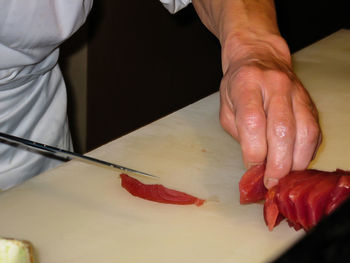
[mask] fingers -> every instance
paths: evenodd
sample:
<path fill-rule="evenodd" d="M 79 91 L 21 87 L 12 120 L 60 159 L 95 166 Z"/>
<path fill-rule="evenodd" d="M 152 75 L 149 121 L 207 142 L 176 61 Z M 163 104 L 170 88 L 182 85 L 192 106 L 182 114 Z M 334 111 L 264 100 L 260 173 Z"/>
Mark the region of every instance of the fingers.
<path fill-rule="evenodd" d="M 298 120 L 296 124 L 296 130 L 297 130 L 294 150 L 293 157 L 293 163 L 292 170 L 303 170 L 307 168 L 310 162 L 314 157 L 317 150 L 321 142 L 321 137 L 320 128 L 318 122 L 317 111 L 312 102 L 308 99 L 301 99 L 303 100 L 296 99 L 294 103 L 294 110 L 295 118 Z"/>
<path fill-rule="evenodd" d="M 228 133 L 232 136 L 238 141 L 238 133 L 236 125 L 236 119 L 234 113 L 232 101 L 232 98 L 230 98 L 228 87 L 224 85 L 222 85 L 220 89 L 220 121 L 222 126 L 225 130 Z"/>
<path fill-rule="evenodd" d="M 266 131 L 266 118 L 263 106 L 263 100 L 261 90 L 256 83 L 249 81 L 249 76 L 248 78 L 240 76 L 235 79 L 234 86 L 228 85 L 222 85 L 221 90 L 221 106 L 220 117 L 221 123 L 225 130 L 238 140 L 241 145 L 242 154 L 244 163 L 247 168 L 264 162 L 267 154 Z M 239 81 L 243 79 L 245 81 Z"/>
<path fill-rule="evenodd" d="M 303 88 L 301 83 L 282 79 L 282 81 L 276 81 L 279 87 L 277 90 L 270 91 L 270 95 L 267 103 L 268 121 L 267 130 L 268 150 L 266 169 L 264 181 L 266 187 L 270 188 L 278 183 L 279 179 L 288 174 L 290 170 L 303 170 L 307 168 L 310 162 L 314 157 L 317 150 L 321 142 L 321 135 L 318 120 L 318 115 L 317 110 L 305 89 Z"/>
<path fill-rule="evenodd" d="M 265 187 L 270 188 L 277 184 L 279 180 L 293 170 L 302 170 L 307 168 L 321 142 L 321 136 L 318 122 L 317 111 L 308 94 L 299 81 L 295 81 L 280 71 L 261 71 L 246 67 L 248 71 L 239 73 L 228 79 L 223 80 L 220 90 L 221 94 L 221 102 L 220 117 L 221 123 L 225 130 L 238 140 L 241 146 L 244 163 L 247 168 L 266 161 L 266 167 L 264 179 Z"/>
<path fill-rule="evenodd" d="M 263 100 L 261 90 L 256 87 L 247 88 L 239 94 L 236 109 L 236 122 L 239 140 L 241 147 L 244 163 L 247 168 L 257 164 L 263 163 L 265 160 L 267 152 L 266 131 L 266 121 L 265 112 L 263 106 Z"/>
<path fill-rule="evenodd" d="M 267 123 L 267 131 L 268 149 L 267 160 L 264 181 L 266 187 L 270 188 L 278 183 L 279 179 L 288 174 L 292 167 L 294 147 L 296 135 L 296 129 L 295 120 L 292 108 L 292 100 L 290 95 L 287 91 L 283 92 L 279 91 L 279 93 L 270 98 L 267 107 L 268 120 Z"/>

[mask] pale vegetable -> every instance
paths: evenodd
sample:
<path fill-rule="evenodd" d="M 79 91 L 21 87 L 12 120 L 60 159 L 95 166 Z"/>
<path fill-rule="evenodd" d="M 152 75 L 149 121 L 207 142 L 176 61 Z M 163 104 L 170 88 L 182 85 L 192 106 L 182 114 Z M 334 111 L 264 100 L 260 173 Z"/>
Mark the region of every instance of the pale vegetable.
<path fill-rule="evenodd" d="M 8 239 L 0 238 L 0 263 L 33 263 L 32 248 L 29 242 L 25 241 L 21 241 L 12 239 Z"/>

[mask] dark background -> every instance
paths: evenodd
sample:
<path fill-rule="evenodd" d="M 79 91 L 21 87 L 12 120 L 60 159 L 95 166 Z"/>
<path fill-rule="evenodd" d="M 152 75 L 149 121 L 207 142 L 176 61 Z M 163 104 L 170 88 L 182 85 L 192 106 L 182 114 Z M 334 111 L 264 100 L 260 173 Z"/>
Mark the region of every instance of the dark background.
<path fill-rule="evenodd" d="M 218 90 L 221 77 L 220 45 L 216 39 L 201 23 L 191 5 L 174 15 L 169 14 L 158 0 L 140 1 L 96 0 L 86 25 L 65 45 L 63 54 L 69 54 L 69 48 L 73 49 L 88 40 L 87 99 L 87 151 L 123 135 L 204 97 Z M 349 5 L 346 1 L 312 0 L 297 1 L 275 0 L 281 34 L 287 39 L 292 53 L 340 29 L 349 27 Z M 75 106 L 70 105 L 70 113 Z M 87 39 L 78 35 L 87 35 Z M 74 136 L 74 124 L 72 124 L 73 134 Z"/>

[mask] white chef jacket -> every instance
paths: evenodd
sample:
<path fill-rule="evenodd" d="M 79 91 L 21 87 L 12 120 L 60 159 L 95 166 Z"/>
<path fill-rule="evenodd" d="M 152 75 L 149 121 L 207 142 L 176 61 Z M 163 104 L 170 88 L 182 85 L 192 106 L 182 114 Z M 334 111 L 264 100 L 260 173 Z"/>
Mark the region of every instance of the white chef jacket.
<path fill-rule="evenodd" d="M 67 101 L 65 84 L 57 62 L 59 54 L 58 46 L 75 32 L 84 22 L 92 6 L 93 0 L 0 0 L 0 131 L 61 148 L 72 150 L 72 146 L 66 113 L 66 105 Z M 59 164 L 61 160 L 23 147 L 0 142 L 0 190 L 5 190 L 14 186 L 33 176 Z M 170 12 L 175 12 L 190 2 L 183 0 L 160 0 Z"/>
<path fill-rule="evenodd" d="M 160 0 L 160 2 L 162 2 L 165 8 L 167 8 L 169 12 L 174 13 L 180 10 L 185 7 L 190 3 L 191 3 L 191 0 Z"/>

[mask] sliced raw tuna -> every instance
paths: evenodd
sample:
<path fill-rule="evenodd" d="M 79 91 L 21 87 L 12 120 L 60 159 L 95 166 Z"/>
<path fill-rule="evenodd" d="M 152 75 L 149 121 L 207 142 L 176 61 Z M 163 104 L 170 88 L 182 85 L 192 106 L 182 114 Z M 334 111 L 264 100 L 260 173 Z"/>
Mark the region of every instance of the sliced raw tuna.
<path fill-rule="evenodd" d="M 311 189 L 307 199 L 308 222 L 305 224 L 304 228 L 306 229 L 315 225 L 316 225 L 325 213 L 326 207 L 330 201 L 332 192 L 334 191 L 340 176 L 338 175 L 327 174 L 321 178 L 318 183 L 314 184 L 313 190 Z"/>
<path fill-rule="evenodd" d="M 200 206 L 206 201 L 185 193 L 167 188 L 162 185 L 158 184 L 144 184 L 136 179 L 129 176 L 125 174 L 120 175 L 122 181 L 121 183 L 123 188 L 124 188 L 130 193 L 135 196 L 148 200 L 161 203 L 172 204 L 185 205 L 194 204 Z"/>
<path fill-rule="evenodd" d="M 276 190 L 275 188 L 270 191 L 268 191 L 266 195 L 266 199 L 264 207 L 264 216 L 265 222 L 269 229 L 269 230 L 273 230 L 274 226 L 278 225 L 281 220 L 281 215 L 278 206 L 276 202 Z"/>
<path fill-rule="evenodd" d="M 301 228 L 308 230 L 317 224 L 321 218 L 331 212 L 350 196 L 350 171 L 344 171 L 339 169 L 333 172 L 328 172 L 316 170 L 308 170 L 292 172 L 280 180 L 277 185 L 268 190 L 263 186 L 263 178 L 265 170 L 265 165 L 259 165 L 248 170 L 243 176 L 239 184 L 241 204 L 253 203 L 265 199 L 264 210 L 264 216 L 267 227 L 271 230 L 284 218 L 286 218 L 290 226 L 297 230 Z"/>
<path fill-rule="evenodd" d="M 302 173 L 298 172 L 293 172 L 290 179 L 289 178 L 288 187 L 285 187 L 286 178 L 281 179 L 281 183 L 276 187 L 277 197 L 276 201 L 278 205 L 280 211 L 283 215 L 289 219 L 290 223 L 294 224 L 298 222 L 298 211 L 300 214 L 302 207 L 296 207 L 296 204 L 299 200 L 304 198 L 303 195 L 306 192 L 300 192 L 298 189 L 306 187 L 305 182 L 305 177 Z"/>
<path fill-rule="evenodd" d="M 261 165 L 254 166 L 246 172 L 239 182 L 240 198 L 240 203 L 243 204 L 255 202 L 257 202 L 261 200 L 264 200 L 267 190 L 264 185 L 263 180 L 264 173 L 265 169 L 265 164 L 261 164 Z"/>
<path fill-rule="evenodd" d="M 295 183 L 293 187 L 284 187 L 290 189 L 287 201 L 292 205 L 294 210 L 287 214 L 286 213 L 286 217 L 290 222 L 294 224 L 298 224 L 305 228 L 307 227 L 308 223 L 308 215 L 307 202 L 309 195 L 314 187 L 318 182 L 320 178 L 318 174 L 310 174 L 306 178 L 301 172 L 297 172 L 302 178 Z M 280 202 L 283 202 L 283 199 L 280 199 Z"/>
<path fill-rule="evenodd" d="M 330 213 L 338 207 L 350 194 L 350 176 L 345 173 L 349 173 L 341 170 L 337 170 L 337 172 L 341 171 L 342 175 L 339 180 L 335 189 L 332 194 L 329 202 L 326 208 L 326 213 L 328 214 Z"/>

